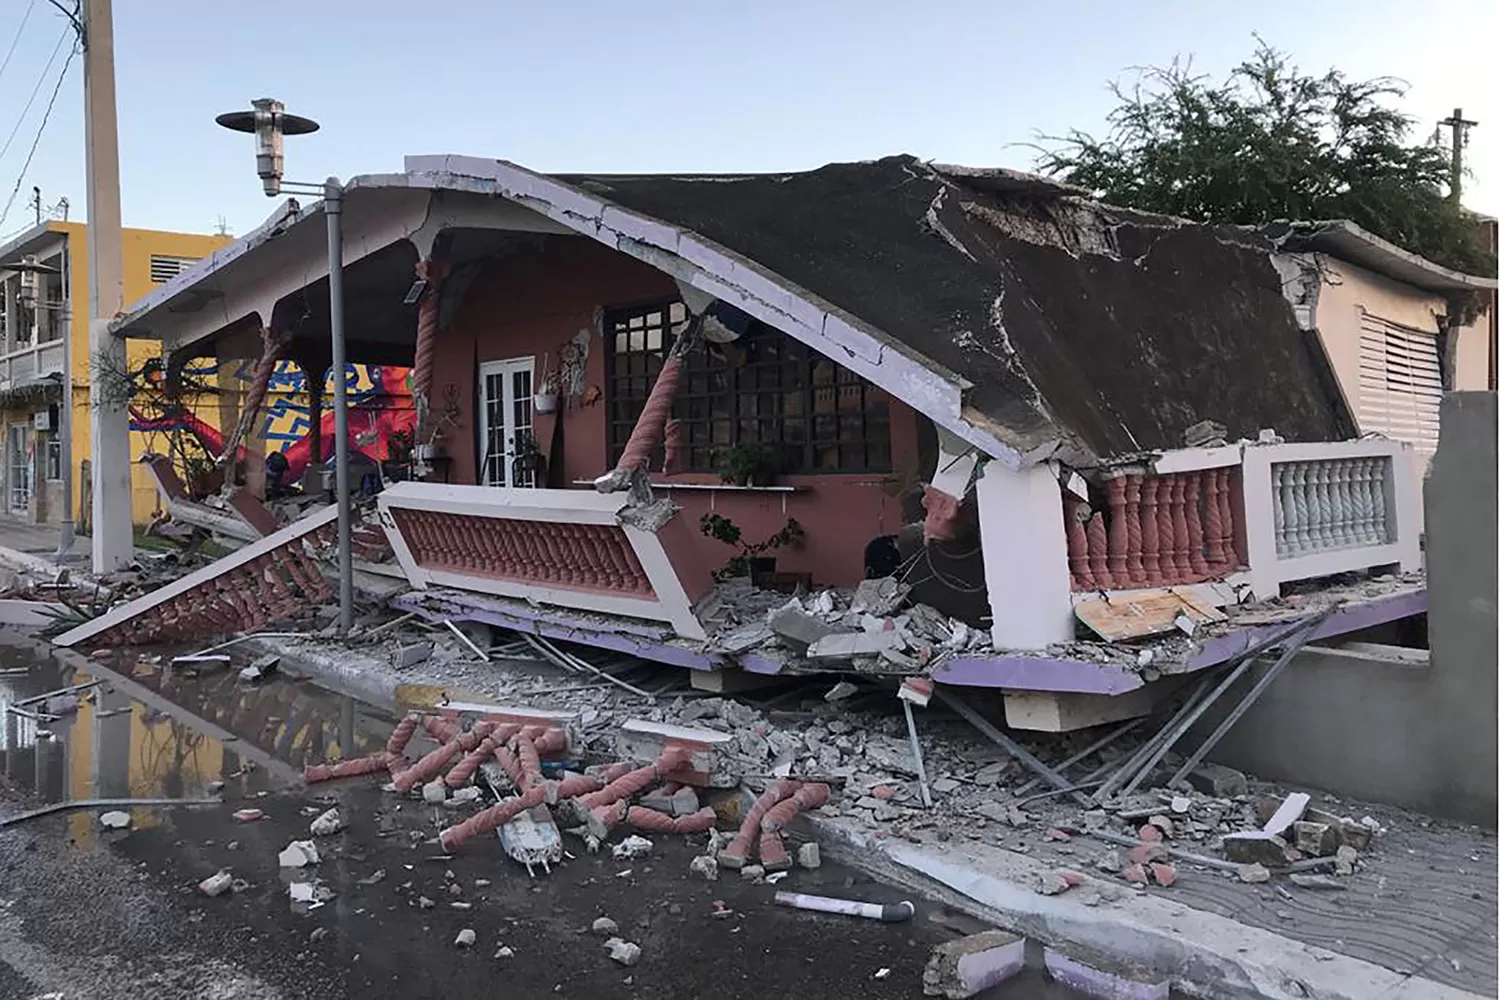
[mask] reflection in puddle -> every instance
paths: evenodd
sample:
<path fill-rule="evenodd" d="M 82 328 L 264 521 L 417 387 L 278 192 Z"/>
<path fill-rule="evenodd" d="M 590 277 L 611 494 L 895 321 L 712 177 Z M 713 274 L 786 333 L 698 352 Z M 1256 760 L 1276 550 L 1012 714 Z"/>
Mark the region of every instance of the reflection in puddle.
<path fill-rule="evenodd" d="M 370 752 L 383 744 L 390 720 L 356 699 L 279 677 L 253 686 L 239 683 L 235 664 L 182 669 L 170 666 L 169 655 L 134 654 L 119 672 L 68 657 L 68 664 L 24 640 L 0 638 L 0 710 L 4 716 L 1 772 L 9 786 L 25 790 L 42 803 L 101 798 L 199 797 L 208 793 L 211 782 L 228 781 L 240 795 L 284 786 L 298 779 L 303 763 Z M 74 813 L 68 820 L 73 841 L 87 848 L 101 832 L 91 813 Z M 70 697 L 31 703 L 14 712 L 15 703 L 93 680 L 101 683 Z M 132 814 L 134 828 L 151 827 L 161 821 L 155 809 L 137 809 Z"/>

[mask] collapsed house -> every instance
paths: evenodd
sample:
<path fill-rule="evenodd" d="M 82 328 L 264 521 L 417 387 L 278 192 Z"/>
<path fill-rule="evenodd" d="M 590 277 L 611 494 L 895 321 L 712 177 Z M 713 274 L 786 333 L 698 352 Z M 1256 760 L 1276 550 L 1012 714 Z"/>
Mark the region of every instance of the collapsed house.
<path fill-rule="evenodd" d="M 901 156 L 792 174 L 743 176 L 548 176 L 490 158 L 408 157 L 404 172 L 351 179 L 344 206 L 347 355 L 352 363 L 413 365 L 420 477 L 386 486 L 374 503 L 387 541 L 361 568 L 411 585 L 396 605 L 435 620 L 470 621 L 612 649 L 692 669 L 702 685 L 794 671 L 868 671 L 1001 691 L 1011 726 L 1062 731 L 1143 714 L 1189 675 L 1242 655 L 1292 620 L 1317 612 L 1305 639 L 1352 633 L 1425 613 L 1416 476 L 1410 444 L 1358 433 L 1324 349 L 1288 300 L 1276 245 L 1258 234 L 1109 207 L 1068 186 L 1009 171 L 947 167 Z M 158 340 L 175 364 L 200 356 L 291 358 L 321 387 L 329 362 L 323 206 L 288 202 L 264 225 L 147 296 L 111 327 L 117 336 Z M 322 598 L 306 564 L 328 545 L 325 514 L 254 540 L 237 555 L 63 635 L 64 644 L 140 642 L 258 626 L 274 608 Z"/>

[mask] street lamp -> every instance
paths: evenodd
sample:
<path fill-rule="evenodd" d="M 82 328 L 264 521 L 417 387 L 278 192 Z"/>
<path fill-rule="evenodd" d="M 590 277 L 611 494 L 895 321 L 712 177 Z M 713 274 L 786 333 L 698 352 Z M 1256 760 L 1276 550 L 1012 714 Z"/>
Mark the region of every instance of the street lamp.
<path fill-rule="evenodd" d="M 257 172 L 266 195 L 272 198 L 284 192 L 322 194 L 327 225 L 331 358 L 334 380 L 335 447 L 339 583 L 339 627 L 345 634 L 352 628 L 353 600 L 350 493 L 348 455 L 347 385 L 345 351 L 342 233 L 343 184 L 335 177 L 329 177 L 323 185 L 283 180 L 283 136 L 312 133 L 320 127 L 314 120 L 286 113 L 281 101 L 265 98 L 252 101 L 252 110 L 224 113 L 215 118 L 222 127 L 255 135 Z"/>
<path fill-rule="evenodd" d="M 58 548 L 53 556 L 60 565 L 72 558 L 75 541 L 75 524 L 73 498 L 72 441 L 73 416 L 72 339 L 70 332 L 59 330 L 69 344 L 63 352 L 62 395 L 59 407 L 59 427 L 60 465 L 64 478 Z M 35 317 L 43 309 L 57 309 L 57 322 L 70 318 L 66 301 L 56 306 L 47 303 L 41 292 L 41 277 L 63 274 L 60 268 L 38 262 L 34 255 L 26 255 L 20 261 L 3 265 L 3 269 L 20 273 L 18 301 L 32 310 Z"/>

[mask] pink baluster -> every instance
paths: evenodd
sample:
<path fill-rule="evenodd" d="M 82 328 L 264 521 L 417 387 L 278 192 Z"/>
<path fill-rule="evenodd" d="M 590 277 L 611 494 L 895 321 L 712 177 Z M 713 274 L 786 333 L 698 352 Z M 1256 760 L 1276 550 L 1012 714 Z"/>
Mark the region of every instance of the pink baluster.
<path fill-rule="evenodd" d="M 1144 581 L 1150 587 L 1161 583 L 1159 516 L 1158 498 L 1161 480 L 1153 475 L 1142 482 L 1141 528 Z"/>
<path fill-rule="evenodd" d="M 1188 539 L 1185 512 L 1185 477 L 1180 474 L 1172 474 L 1170 481 L 1170 519 L 1172 534 L 1172 550 L 1173 582 L 1180 582 L 1186 579 L 1191 571 L 1187 556 Z"/>
<path fill-rule="evenodd" d="M 1090 591 L 1095 589 L 1095 583 L 1088 564 L 1088 542 L 1084 522 L 1088 515 L 1087 505 L 1075 499 L 1064 499 L 1069 568 L 1074 590 Z"/>
<path fill-rule="evenodd" d="M 1089 519 L 1086 529 L 1088 545 L 1088 561 L 1097 589 L 1111 589 L 1114 584 L 1107 565 L 1108 538 L 1102 515 L 1096 511 Z"/>
<path fill-rule="evenodd" d="M 1125 478 L 1125 520 L 1127 536 L 1126 570 L 1130 583 L 1137 586 L 1145 583 L 1145 576 L 1142 553 L 1141 494 L 1142 475 L 1132 474 Z"/>
<path fill-rule="evenodd" d="M 1195 578 L 1202 579 L 1208 576 L 1209 568 L 1204 555 L 1205 543 L 1200 510 L 1202 481 L 1206 474 L 1198 471 L 1186 474 L 1185 516 L 1187 532 L 1187 555 L 1191 572 Z"/>
<path fill-rule="evenodd" d="M 1204 478 L 1204 529 L 1208 568 L 1211 573 L 1222 568 L 1226 561 L 1223 512 L 1220 505 L 1221 485 L 1220 476 L 1222 469 L 1211 469 L 1206 472 Z"/>
<path fill-rule="evenodd" d="M 1126 569 L 1126 551 L 1128 547 L 1128 531 L 1125 521 L 1125 483 L 1123 477 L 1115 476 L 1107 480 L 1108 511 L 1109 515 L 1108 532 L 1108 563 L 1110 574 L 1116 586 L 1128 586 L 1129 579 Z"/>

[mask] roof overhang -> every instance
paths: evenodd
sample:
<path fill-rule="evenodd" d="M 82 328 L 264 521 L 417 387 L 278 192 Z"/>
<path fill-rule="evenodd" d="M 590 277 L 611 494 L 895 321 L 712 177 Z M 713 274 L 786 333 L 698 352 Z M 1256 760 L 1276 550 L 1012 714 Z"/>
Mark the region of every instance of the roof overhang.
<path fill-rule="evenodd" d="M 1347 220 L 1285 223 L 1261 227 L 1261 231 L 1281 244 L 1284 249 L 1320 252 L 1363 267 L 1389 278 L 1436 294 L 1497 289 L 1497 278 L 1471 275 L 1450 269 L 1404 249 Z"/>
<path fill-rule="evenodd" d="M 685 284 L 733 305 L 832 358 L 925 415 L 966 442 L 1013 468 L 1049 458 L 1056 444 L 1028 451 L 1004 441 L 1005 430 L 963 402 L 971 382 L 845 311 L 738 254 L 695 233 L 625 209 L 572 184 L 501 160 L 451 155 L 407 157 L 405 173 L 368 175 L 351 178 L 344 191 L 345 273 L 365 259 L 405 240 L 414 246 L 418 257 L 427 256 L 439 232 L 472 228 L 583 235 L 653 266 Z M 325 221 L 321 202 L 305 207 L 288 200 L 256 230 L 217 251 L 140 300 L 109 328 L 117 336 L 160 340 L 170 351 L 202 352 L 204 344 L 253 318 L 269 324 L 277 304 L 295 295 L 312 301 L 311 286 L 327 279 Z M 356 283 L 346 277 L 347 299 Z"/>

